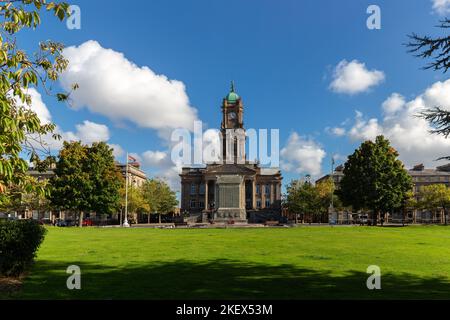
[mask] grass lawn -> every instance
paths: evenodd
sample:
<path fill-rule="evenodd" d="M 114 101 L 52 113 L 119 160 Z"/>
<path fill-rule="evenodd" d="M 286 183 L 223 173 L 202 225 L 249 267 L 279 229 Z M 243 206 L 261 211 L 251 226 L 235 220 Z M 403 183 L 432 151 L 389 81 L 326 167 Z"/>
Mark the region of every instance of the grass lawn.
<path fill-rule="evenodd" d="M 421 299 L 426 298 L 450 299 L 450 227 L 430 226 L 411 226 L 403 228 L 359 227 L 327 227 L 230 229 L 165 229 L 133 228 L 129 229 L 111 228 L 49 228 L 46 238 L 38 253 L 36 263 L 24 281 L 21 290 L 9 297 L 28 299 L 237 299 L 243 298 L 318 299 L 354 298 L 358 299 L 389 298 Z M 66 285 L 66 267 L 75 264 L 82 269 L 82 290 L 67 290 Z M 368 290 L 366 286 L 367 275 L 366 270 L 369 265 L 377 265 L 382 269 L 381 290 Z"/>

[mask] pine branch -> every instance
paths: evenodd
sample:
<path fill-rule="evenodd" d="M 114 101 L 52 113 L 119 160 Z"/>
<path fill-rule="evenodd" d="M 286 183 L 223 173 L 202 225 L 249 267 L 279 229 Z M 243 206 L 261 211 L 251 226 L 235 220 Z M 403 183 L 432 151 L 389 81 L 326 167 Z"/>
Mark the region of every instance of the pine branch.
<path fill-rule="evenodd" d="M 407 51 L 413 54 L 417 57 L 425 59 L 431 58 L 434 60 L 423 68 L 426 69 L 443 70 L 444 74 L 450 67 L 450 35 L 442 37 L 434 38 L 427 36 L 420 36 L 414 33 L 408 36 L 411 41 L 405 45 L 411 49 Z M 442 20 L 440 25 L 438 27 L 442 29 L 446 29 L 450 28 L 450 19 L 446 18 L 447 19 Z"/>
<path fill-rule="evenodd" d="M 424 110 L 426 111 L 420 112 L 417 116 L 420 118 L 424 119 L 429 122 L 433 129 L 429 131 L 433 134 L 443 135 L 446 139 L 450 134 L 450 111 L 445 110 L 440 107 L 436 107 L 429 109 Z"/>

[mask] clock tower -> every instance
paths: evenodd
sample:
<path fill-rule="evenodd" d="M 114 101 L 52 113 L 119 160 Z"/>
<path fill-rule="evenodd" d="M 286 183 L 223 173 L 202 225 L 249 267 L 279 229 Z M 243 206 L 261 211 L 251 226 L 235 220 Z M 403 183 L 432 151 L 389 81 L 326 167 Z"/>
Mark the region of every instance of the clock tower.
<path fill-rule="evenodd" d="M 242 101 L 238 94 L 235 92 L 234 83 L 232 80 L 230 91 L 227 96 L 223 99 L 222 108 L 222 121 L 221 125 L 222 143 L 222 160 L 228 163 L 232 160 L 232 163 L 238 163 L 238 159 L 242 160 L 245 164 L 245 132 L 243 120 L 243 106 Z M 234 151 L 232 156 L 229 151 Z"/>

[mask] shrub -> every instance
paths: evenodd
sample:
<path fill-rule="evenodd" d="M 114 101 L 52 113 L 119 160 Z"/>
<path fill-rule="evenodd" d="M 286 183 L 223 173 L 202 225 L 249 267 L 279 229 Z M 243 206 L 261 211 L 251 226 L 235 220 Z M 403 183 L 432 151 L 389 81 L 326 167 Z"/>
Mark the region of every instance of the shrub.
<path fill-rule="evenodd" d="M 46 229 L 37 222 L 32 220 L 23 220 L 7 221 L 0 221 L 0 274 L 8 276 L 18 276 L 30 266 L 35 256 L 36 252 L 43 240 L 46 232 Z"/>

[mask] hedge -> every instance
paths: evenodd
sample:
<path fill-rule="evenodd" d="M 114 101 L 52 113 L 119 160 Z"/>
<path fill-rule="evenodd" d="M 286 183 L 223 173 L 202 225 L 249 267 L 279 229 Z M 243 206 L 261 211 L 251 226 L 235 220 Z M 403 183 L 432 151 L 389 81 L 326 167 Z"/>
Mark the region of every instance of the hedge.
<path fill-rule="evenodd" d="M 2 220 L 0 223 L 0 274 L 7 276 L 17 276 L 24 272 L 31 264 L 36 254 L 36 252 L 43 240 L 46 232 L 46 229 L 37 222 L 32 220 L 17 220 L 13 221 L 7 220 Z"/>

